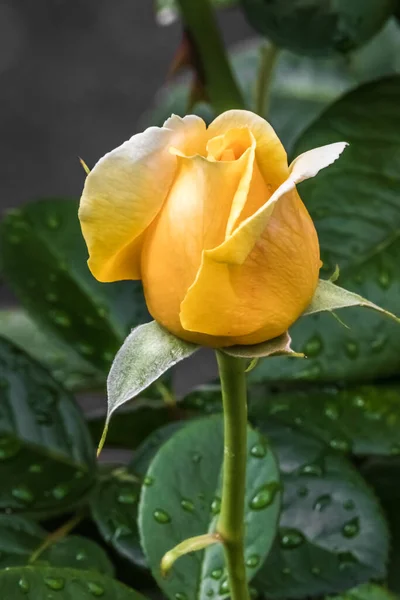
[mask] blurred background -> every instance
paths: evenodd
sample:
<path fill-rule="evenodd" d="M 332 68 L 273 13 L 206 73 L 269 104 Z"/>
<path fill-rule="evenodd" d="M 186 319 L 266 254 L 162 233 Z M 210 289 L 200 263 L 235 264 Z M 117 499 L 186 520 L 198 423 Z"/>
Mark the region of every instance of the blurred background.
<path fill-rule="evenodd" d="M 124 141 L 136 131 L 139 118 L 150 106 L 167 73 L 181 39 L 181 28 L 179 22 L 163 28 L 157 24 L 151 0 L 82 0 L 75 2 L 64 0 L 0 0 L 0 198 L 2 209 L 20 204 L 41 196 L 79 196 L 85 176 L 76 158 L 81 155 L 90 166 L 107 151 Z M 238 9 L 224 10 L 222 22 L 227 42 L 242 40 L 252 33 Z"/>

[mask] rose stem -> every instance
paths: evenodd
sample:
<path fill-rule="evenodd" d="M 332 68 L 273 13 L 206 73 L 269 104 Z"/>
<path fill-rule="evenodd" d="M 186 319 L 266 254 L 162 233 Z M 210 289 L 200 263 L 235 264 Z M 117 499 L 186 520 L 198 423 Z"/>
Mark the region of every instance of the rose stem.
<path fill-rule="evenodd" d="M 279 48 L 269 42 L 261 45 L 259 53 L 259 61 L 258 76 L 256 82 L 255 105 L 255 112 L 266 119 L 268 116 L 270 106 L 269 105 L 271 86 L 274 70 L 279 53 Z"/>
<path fill-rule="evenodd" d="M 216 112 L 220 113 L 233 108 L 245 108 L 241 92 L 236 82 L 226 54 L 224 46 L 214 13 L 209 0 L 177 0 L 183 20 L 193 39 L 199 57 L 204 78 L 205 87 L 211 102 Z"/>
<path fill-rule="evenodd" d="M 217 525 L 217 533 L 221 536 L 224 548 L 228 572 L 230 595 L 231 600 L 249 600 L 249 593 L 246 578 L 246 574 L 244 554 L 244 509 L 246 477 L 247 443 L 247 401 L 245 371 L 245 360 L 229 356 L 220 351 L 216 351 L 221 383 L 224 414 L 224 454 L 222 496 L 221 509 Z"/>

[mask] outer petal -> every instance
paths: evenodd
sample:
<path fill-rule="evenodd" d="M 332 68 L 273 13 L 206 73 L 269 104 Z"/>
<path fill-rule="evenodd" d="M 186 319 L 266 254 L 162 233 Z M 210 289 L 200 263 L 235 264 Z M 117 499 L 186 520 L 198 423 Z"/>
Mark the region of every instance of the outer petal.
<path fill-rule="evenodd" d="M 229 336 L 242 338 L 231 343 L 257 343 L 280 335 L 296 320 L 310 302 L 317 284 L 320 265 L 318 240 L 312 221 L 294 188 L 296 183 L 314 175 L 322 168 L 332 163 L 344 149 L 345 144 L 334 144 L 328 147 L 319 148 L 306 153 L 294 161 L 288 178 L 261 209 L 241 224 L 225 242 L 215 249 L 204 252 L 202 265 L 195 282 L 189 290 L 181 306 L 181 323 L 185 329 L 216 336 Z"/>
<path fill-rule="evenodd" d="M 180 306 L 189 288 L 195 280 L 201 264 L 203 250 L 220 245 L 225 240 L 225 233 L 233 199 L 238 195 L 247 196 L 254 156 L 254 143 L 237 161 L 212 162 L 200 156 L 191 158 L 179 157 L 179 169 L 162 210 L 147 234 L 142 256 L 142 276 L 147 305 L 152 316 L 165 327 L 177 335 L 185 338 L 185 333 L 179 320 Z"/>
<path fill-rule="evenodd" d="M 111 281 L 140 278 L 140 255 L 145 231 L 159 212 L 174 178 L 177 166 L 177 158 L 168 151 L 172 145 L 184 152 L 193 152 L 196 147 L 201 153 L 205 147 L 205 123 L 199 118 L 190 116 L 185 118 L 173 117 L 168 120 L 163 128 L 152 127 L 137 135 L 100 159 L 86 179 L 79 212 L 82 230 L 89 250 L 89 267 L 96 278 L 101 281 Z"/>

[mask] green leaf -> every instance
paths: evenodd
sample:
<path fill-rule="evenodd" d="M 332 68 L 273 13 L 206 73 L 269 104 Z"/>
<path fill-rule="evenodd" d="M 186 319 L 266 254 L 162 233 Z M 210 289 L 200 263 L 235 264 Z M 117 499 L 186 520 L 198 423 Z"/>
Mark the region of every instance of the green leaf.
<path fill-rule="evenodd" d="M 160 562 L 166 552 L 187 538 L 214 531 L 220 504 L 221 471 L 223 456 L 223 440 L 222 417 L 213 416 L 190 423 L 178 432 L 162 446 L 151 463 L 147 473 L 149 485 L 143 487 L 139 507 L 139 529 L 142 543 L 148 562 L 159 585 L 171 600 L 184 593 L 188 600 L 202 599 L 212 594 L 213 598 L 227 597 L 227 578 L 221 544 L 209 546 L 205 551 L 185 556 L 177 561 L 167 579 L 162 578 L 160 572 Z M 265 439 L 249 427 L 248 434 L 248 456 L 246 492 L 246 548 L 245 552 L 248 579 L 252 578 L 269 550 L 273 541 L 280 507 L 279 476 L 275 459 Z"/>
<path fill-rule="evenodd" d="M 28 564 L 31 556 L 44 541 L 48 533 L 34 522 L 18 516 L 0 515 L 0 569 Z M 38 560 L 41 564 L 46 563 L 50 566 L 57 567 L 66 567 L 87 570 L 93 570 L 100 573 L 113 575 L 114 569 L 103 549 L 89 539 L 77 536 L 70 536 L 56 542 L 47 548 L 40 556 Z"/>
<path fill-rule="evenodd" d="M 0 247 L 3 273 L 26 310 L 37 322 L 71 347 L 78 355 L 101 371 L 107 370 L 119 346 L 130 329 L 148 318 L 140 284 L 136 282 L 122 282 L 111 284 L 103 284 L 96 281 L 89 271 L 86 263 L 87 252 L 78 221 L 78 202 L 57 199 L 40 201 L 28 204 L 21 209 L 7 214 L 0 227 Z"/>
<path fill-rule="evenodd" d="M 387 589 L 381 586 L 375 584 L 367 583 L 351 589 L 337 596 L 332 597 L 332 600 L 395 600 L 396 596 Z"/>
<path fill-rule="evenodd" d="M 337 53 L 347 53 L 365 43 L 377 33 L 393 13 L 395 0 L 372 0 L 368 2 L 361 0 L 352 0 L 351 5 L 344 0 L 340 0 L 333 5 L 327 4 L 321 4 L 320 0 L 281 0 L 277 2 L 268 2 L 264 0 L 242 0 L 242 5 L 246 16 L 256 31 L 274 42 L 278 47 L 287 48 L 296 53 L 319 57 Z"/>
<path fill-rule="evenodd" d="M 327 388 L 288 392 L 270 395 L 264 386 L 250 388 L 250 413 L 256 421 L 266 422 L 271 417 L 282 424 L 291 425 L 307 434 L 319 439 L 335 450 L 352 453 L 356 455 L 394 455 L 400 453 L 399 435 L 400 413 L 400 385 L 394 383 L 376 386 L 370 385 L 350 387 L 346 389 Z"/>
<path fill-rule="evenodd" d="M 144 600 L 144 596 L 116 581 L 109 577 L 98 574 L 92 571 L 84 571 L 72 569 L 33 567 L 17 567 L 0 571 L 0 597 L 6 599 L 13 599 L 40 600 L 56 598 L 60 600 L 91 600 L 95 597 L 100 597 L 104 600 Z"/>
<path fill-rule="evenodd" d="M 37 564 L 42 563 L 45 561 L 52 567 L 64 567 L 88 571 L 94 571 L 101 574 L 114 576 L 114 568 L 105 551 L 98 544 L 87 538 L 79 536 L 69 536 L 53 544 L 42 553 L 38 559 Z"/>
<path fill-rule="evenodd" d="M 387 457 L 372 458 L 362 466 L 362 474 L 373 487 L 382 504 L 389 523 L 391 538 L 391 543 L 388 570 L 386 581 L 389 588 L 398 595 L 400 592 L 400 516 L 399 512 L 400 492 L 400 488 L 398 484 L 400 480 L 400 458 L 398 456 L 389 458 Z"/>
<path fill-rule="evenodd" d="M 118 408 L 139 394 L 177 363 L 193 354 L 200 346 L 181 340 L 160 326 L 155 320 L 133 330 L 127 338 L 114 359 L 108 378 L 108 409 L 107 422 L 109 422 L 113 412 Z"/>
<path fill-rule="evenodd" d="M 350 145 L 339 161 L 313 179 L 299 185 L 299 191 L 315 222 L 319 236 L 325 272 L 332 273 L 336 264 L 340 267 L 340 286 L 349 290 L 390 311 L 397 312 L 400 292 L 400 273 L 398 267 L 400 259 L 400 213 L 399 209 L 400 183 L 400 115 L 397 109 L 400 102 L 400 77 L 390 77 L 364 85 L 344 97 L 327 110 L 303 135 L 297 145 L 295 155 L 309 148 L 341 139 L 348 141 Z M 383 316 L 355 308 L 349 308 L 343 315 L 349 331 L 342 327 L 328 314 L 316 314 L 300 320 L 291 330 L 293 347 L 311 357 L 308 361 L 288 361 L 278 358 L 265 361 L 250 374 L 250 380 L 286 380 L 295 378 L 326 381 L 371 379 L 382 378 L 398 372 L 400 364 L 400 338 L 397 326 Z"/>
<path fill-rule="evenodd" d="M 156 0 L 155 4 L 156 16 L 157 20 L 160 25 L 169 25 L 175 22 L 179 17 L 179 9 L 176 0 Z M 238 0 L 211 0 L 212 5 L 216 8 L 223 8 L 232 6 L 236 4 Z"/>
<path fill-rule="evenodd" d="M 51 377 L 47 371 L 22 351 L 5 340 L 0 340 L 0 481 L 0 511 L 29 514 L 39 518 L 50 514 L 63 512 L 80 502 L 93 485 L 96 472 L 94 449 L 82 414 L 71 396 Z"/>
<path fill-rule="evenodd" d="M 18 346 L 43 365 L 51 372 L 54 378 L 63 383 L 64 387 L 73 390 L 83 390 L 101 386 L 105 384 L 105 375 L 80 358 L 70 347 L 54 336 L 43 331 L 38 324 L 33 321 L 24 310 L 18 309 L 0 311 L 0 336 L 4 337 Z"/>
<path fill-rule="evenodd" d="M 109 543 L 121 554 L 140 567 L 146 566 L 146 562 L 140 545 L 137 521 L 138 504 L 142 483 L 147 484 L 152 482 L 145 478 L 145 474 L 152 459 L 163 443 L 167 440 L 181 427 L 183 423 L 174 423 L 165 426 L 152 433 L 135 452 L 132 460 L 126 468 L 116 468 L 106 476 L 101 477 L 94 494 L 91 499 L 91 506 L 92 516 L 103 538 Z"/>
<path fill-rule="evenodd" d="M 370 579 L 381 579 L 385 575 L 389 543 L 387 526 L 378 502 L 363 478 L 343 456 L 331 450 L 320 441 L 270 419 L 255 423 L 270 440 L 273 449 L 278 457 L 284 491 L 283 504 L 278 537 L 266 561 L 252 583 L 264 596 L 270 598 L 298 598 L 340 592 Z"/>
<path fill-rule="evenodd" d="M 30 556 L 43 541 L 47 533 L 35 522 L 18 516 L 0 515 L 0 569 L 27 564 Z"/>

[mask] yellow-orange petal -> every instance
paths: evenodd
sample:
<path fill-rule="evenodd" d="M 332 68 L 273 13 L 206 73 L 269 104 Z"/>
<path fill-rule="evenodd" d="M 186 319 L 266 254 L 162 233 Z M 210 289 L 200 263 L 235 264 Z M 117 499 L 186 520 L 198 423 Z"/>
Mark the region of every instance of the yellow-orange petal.
<path fill-rule="evenodd" d="M 138 134 L 99 160 L 86 179 L 80 205 L 79 214 L 82 230 L 89 252 L 89 267 L 96 278 L 102 282 L 140 278 L 140 256 L 145 232 L 160 210 L 175 176 L 177 159 L 169 150 L 172 145 L 184 152 L 205 148 L 205 124 L 200 118 L 193 116 L 182 118 L 174 116 L 168 119 L 163 128 L 151 127 L 142 133 Z"/>
<path fill-rule="evenodd" d="M 251 170 L 254 159 L 254 144 L 252 144 L 239 159 L 232 161 L 211 161 L 199 156 L 178 158 L 179 169 L 162 210 L 150 229 L 143 248 L 142 261 L 142 276 L 146 300 L 150 312 L 155 319 L 172 332 L 183 337 L 183 331 L 179 318 L 180 306 L 189 288 L 193 283 L 200 267 L 203 250 L 220 245 L 225 238 L 226 226 L 233 201 L 237 194 L 247 195 L 249 182 L 248 174 Z"/>
<path fill-rule="evenodd" d="M 320 264 L 318 239 L 311 219 L 294 188 L 298 182 L 316 175 L 318 171 L 332 163 L 344 149 L 345 144 L 340 143 L 312 150 L 298 157 L 291 166 L 289 177 L 272 196 L 269 201 L 252 216 L 241 223 L 228 239 L 219 246 L 203 253 L 202 265 L 194 282 L 181 305 L 180 319 L 184 329 L 215 336 L 245 337 L 241 343 L 256 343 L 280 335 L 298 318 L 311 300 L 317 284 Z"/>
<path fill-rule="evenodd" d="M 249 111 L 243 110 L 229 110 L 218 116 L 209 126 L 207 131 L 209 138 L 221 135 L 231 129 L 238 128 L 248 128 L 253 135 L 256 141 L 256 160 L 261 173 L 267 185 L 273 193 L 287 178 L 289 173 L 286 152 L 280 140 L 271 125 L 263 118 Z"/>

